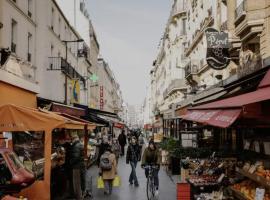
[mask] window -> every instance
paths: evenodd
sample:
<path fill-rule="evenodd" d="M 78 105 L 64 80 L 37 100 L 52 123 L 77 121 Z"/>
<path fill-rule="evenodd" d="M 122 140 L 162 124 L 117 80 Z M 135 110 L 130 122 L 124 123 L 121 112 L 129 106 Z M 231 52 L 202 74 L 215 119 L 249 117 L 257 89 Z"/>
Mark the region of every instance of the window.
<path fill-rule="evenodd" d="M 27 49 L 28 47 L 27 52 L 27 61 L 30 62 L 31 62 L 32 53 L 31 55 L 32 49 L 32 34 L 30 33 L 28 33 L 28 41 L 27 45 L 28 43 Z"/>
<path fill-rule="evenodd" d="M 58 35 L 60 39 L 61 37 L 61 18 L 59 16 L 58 23 Z"/>
<path fill-rule="evenodd" d="M 54 8 L 52 8 L 51 17 L 51 29 L 54 30 Z"/>
<path fill-rule="evenodd" d="M 183 32 L 183 35 L 186 35 L 186 23 L 187 19 L 183 19 L 182 21 L 183 25 L 182 23 L 183 27 L 182 28 Z"/>
<path fill-rule="evenodd" d="M 32 15 L 32 8 L 33 4 L 32 6 L 33 2 L 32 0 L 28 0 L 28 15 L 31 19 Z"/>
<path fill-rule="evenodd" d="M 51 56 L 53 56 L 54 51 L 54 47 L 52 43 L 51 45 Z"/>
<path fill-rule="evenodd" d="M 17 33 L 17 22 L 13 19 L 12 18 L 11 27 L 11 52 L 16 53 L 16 49 Z"/>

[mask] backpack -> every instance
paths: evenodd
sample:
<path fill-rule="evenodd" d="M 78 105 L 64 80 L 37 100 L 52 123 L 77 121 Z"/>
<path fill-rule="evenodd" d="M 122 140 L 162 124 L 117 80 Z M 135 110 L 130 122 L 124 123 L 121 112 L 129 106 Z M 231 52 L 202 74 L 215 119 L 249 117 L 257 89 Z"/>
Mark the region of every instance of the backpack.
<path fill-rule="evenodd" d="M 108 152 L 106 152 L 101 156 L 100 161 L 100 168 L 104 171 L 108 171 L 112 169 L 112 163 L 110 159 L 109 160 L 110 153 Z"/>

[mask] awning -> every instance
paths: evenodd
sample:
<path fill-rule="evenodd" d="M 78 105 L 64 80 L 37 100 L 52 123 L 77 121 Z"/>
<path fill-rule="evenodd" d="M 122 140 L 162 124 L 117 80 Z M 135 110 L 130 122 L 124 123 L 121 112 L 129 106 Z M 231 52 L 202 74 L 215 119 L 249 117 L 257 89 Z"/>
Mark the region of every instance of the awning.
<path fill-rule="evenodd" d="M 186 120 L 198 122 L 204 124 L 225 128 L 233 124 L 236 120 L 242 114 L 243 118 L 247 117 L 249 113 L 253 112 L 251 108 L 256 109 L 256 103 L 265 101 L 270 100 L 270 69 L 260 83 L 256 91 L 251 92 L 240 95 L 233 97 L 220 100 L 210 103 L 190 108 L 187 114 L 180 117 Z M 253 117 L 257 119 L 258 118 L 262 117 L 262 112 L 261 114 L 259 110 Z"/>
<path fill-rule="evenodd" d="M 189 112 L 185 115 L 181 116 L 183 120 L 193 121 L 208 125 L 224 128 L 231 126 L 236 120 L 240 115 L 242 111 L 242 109 L 230 109 L 222 110 L 218 109 L 216 110 L 195 110 L 187 111 Z"/>
<path fill-rule="evenodd" d="M 269 70 L 261 82 L 256 91 L 251 92 L 240 95 L 234 97 L 228 98 L 210 103 L 199 106 L 194 107 L 189 109 L 194 110 L 215 109 L 219 109 L 238 108 L 242 108 L 243 106 L 268 100 L 270 100 L 270 72 Z"/>

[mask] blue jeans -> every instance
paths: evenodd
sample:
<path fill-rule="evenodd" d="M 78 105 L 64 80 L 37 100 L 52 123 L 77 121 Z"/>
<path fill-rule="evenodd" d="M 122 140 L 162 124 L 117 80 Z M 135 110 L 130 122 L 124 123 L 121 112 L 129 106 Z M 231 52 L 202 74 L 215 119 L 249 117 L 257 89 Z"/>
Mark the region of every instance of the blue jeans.
<path fill-rule="evenodd" d="M 157 190 L 159 187 L 159 176 L 158 178 L 159 169 L 154 169 L 153 172 L 154 183 L 156 187 Z M 149 174 L 149 169 L 145 169 L 145 174 L 147 179 Z"/>
<path fill-rule="evenodd" d="M 129 179 L 129 181 L 132 185 L 133 183 L 133 181 L 136 186 L 138 183 L 138 181 L 136 173 L 137 162 L 130 162 L 131 168 L 131 173 Z"/>

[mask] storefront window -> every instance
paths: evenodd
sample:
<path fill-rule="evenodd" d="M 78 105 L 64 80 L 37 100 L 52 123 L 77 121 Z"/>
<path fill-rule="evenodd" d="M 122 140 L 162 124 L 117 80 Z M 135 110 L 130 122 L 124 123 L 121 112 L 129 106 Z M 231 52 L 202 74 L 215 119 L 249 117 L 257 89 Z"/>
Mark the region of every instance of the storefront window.
<path fill-rule="evenodd" d="M 44 172 L 45 161 L 44 156 L 44 136 L 45 136 L 44 132 L 31 132 L 25 131 L 27 132 L 14 132 L 12 133 L 13 145 L 15 153 L 16 153 L 27 169 L 33 172 L 38 179 L 43 180 Z M 20 165 L 16 157 L 11 155 L 11 158 L 14 162 L 17 167 L 21 167 L 18 165 Z"/>

